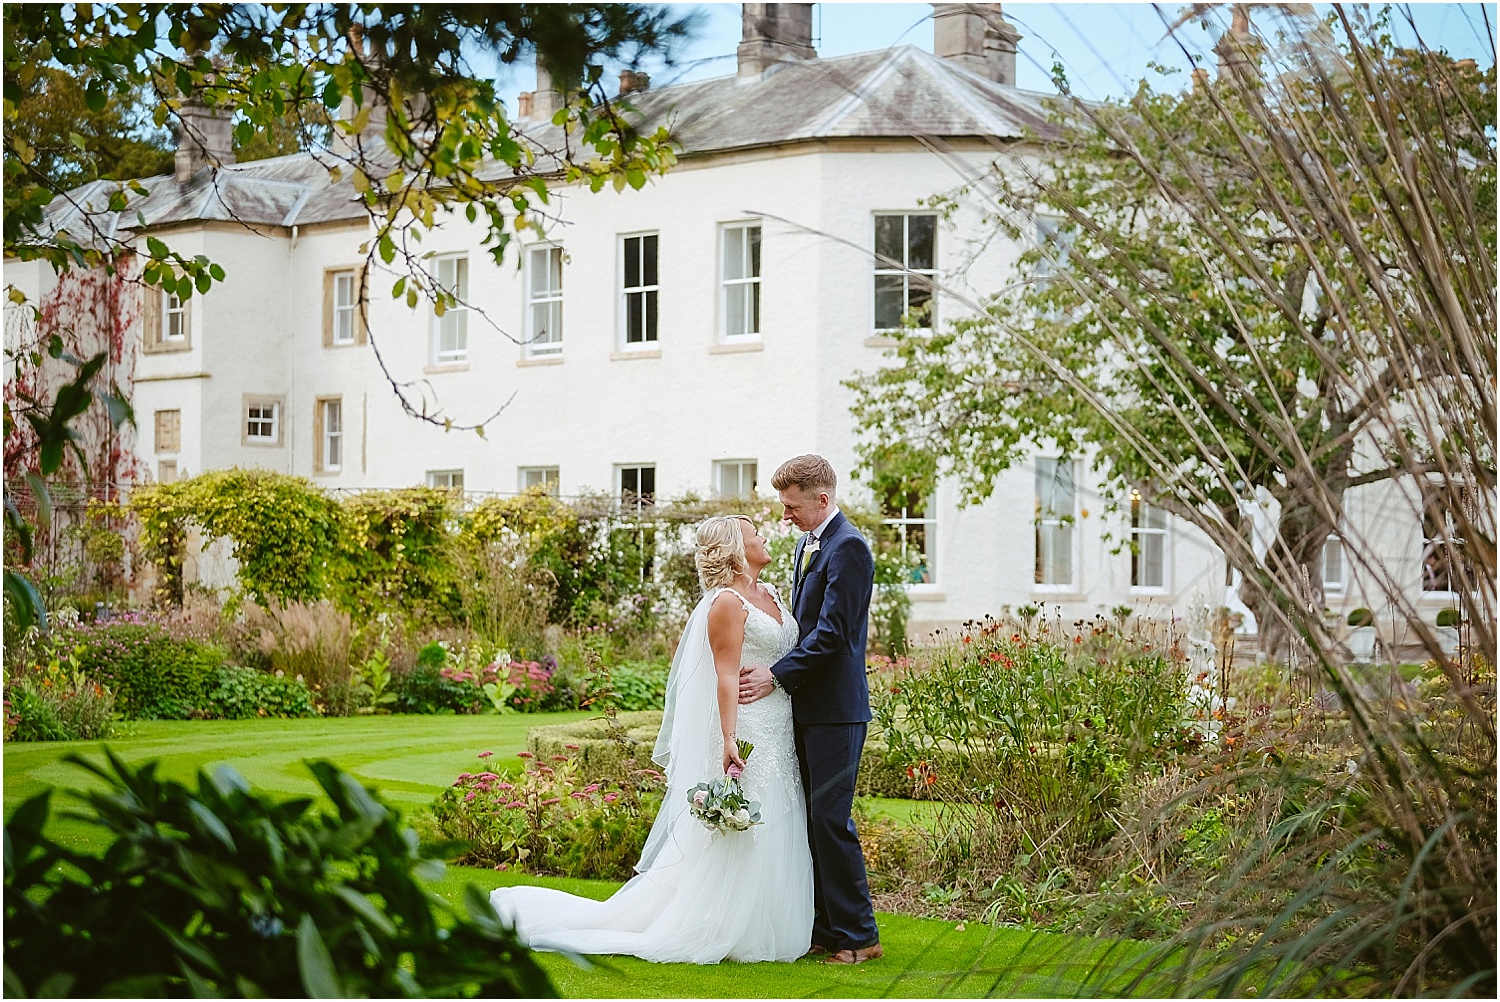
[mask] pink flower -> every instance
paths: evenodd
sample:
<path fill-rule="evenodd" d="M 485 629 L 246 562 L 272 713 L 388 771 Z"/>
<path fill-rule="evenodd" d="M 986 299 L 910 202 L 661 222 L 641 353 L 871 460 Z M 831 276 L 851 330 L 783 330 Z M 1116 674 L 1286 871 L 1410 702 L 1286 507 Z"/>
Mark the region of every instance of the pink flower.
<path fill-rule="evenodd" d="M 495 870 L 504 872 L 508 870 L 508 864 L 500 863 L 494 867 Z"/>
<path fill-rule="evenodd" d="M 611 803 L 618 799 L 619 795 L 620 794 L 612 792 L 605 795 L 604 800 L 607 803 Z"/>
<path fill-rule="evenodd" d="M 522 800 L 515 800 L 505 804 L 504 807 L 508 809 L 512 809 L 526 806 Z"/>
<path fill-rule="evenodd" d="M 492 751 L 483 751 L 478 754 L 478 757 L 482 759 L 490 757 L 494 754 Z"/>
<path fill-rule="evenodd" d="M 466 780 L 473 778 L 473 774 L 466 772 L 460 774 L 457 778 L 460 782 Z"/>
<path fill-rule="evenodd" d="M 568 756 L 564 755 L 553 755 L 550 760 L 559 762 L 568 760 Z"/>
<path fill-rule="evenodd" d="M 699 790 L 694 795 L 694 804 L 701 808 L 704 804 L 708 795 L 707 791 L 703 790 Z"/>
<path fill-rule="evenodd" d="M 564 745 L 565 749 L 570 750 L 579 750 L 580 746 L 577 744 L 570 743 Z"/>
<path fill-rule="evenodd" d="M 731 763 L 731 764 L 726 771 L 729 777 L 737 780 L 743 775 L 743 767 L 736 763 Z"/>
<path fill-rule="evenodd" d="M 501 783 L 496 784 L 496 788 L 502 790 L 510 790 L 514 789 L 513 784 L 507 783 Z"/>
<path fill-rule="evenodd" d="M 585 794 L 589 794 L 595 792 L 600 788 L 600 784 L 595 783 L 587 786 L 582 792 Z"/>
<path fill-rule="evenodd" d="M 471 791 L 465 795 L 465 801 L 473 801 L 476 796 L 476 792 Z"/>
<path fill-rule="evenodd" d="M 529 759 L 534 758 L 534 754 L 528 751 L 523 751 L 518 753 L 518 757 L 525 759 Z"/>
<path fill-rule="evenodd" d="M 539 802 L 543 806 L 547 806 L 560 803 L 561 797 L 555 797 Z"/>

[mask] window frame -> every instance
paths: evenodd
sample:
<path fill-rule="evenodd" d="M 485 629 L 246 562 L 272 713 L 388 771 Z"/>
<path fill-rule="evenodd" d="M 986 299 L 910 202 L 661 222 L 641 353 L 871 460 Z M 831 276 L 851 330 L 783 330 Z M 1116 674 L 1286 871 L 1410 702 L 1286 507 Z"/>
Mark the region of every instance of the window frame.
<path fill-rule="evenodd" d="M 617 317 L 619 350 L 623 352 L 659 350 L 661 272 L 660 233 L 654 230 L 636 232 L 619 234 L 617 244 Z M 642 253 L 647 239 L 655 239 L 656 283 L 648 285 L 626 286 L 627 243 L 631 240 L 641 240 Z M 643 319 L 643 338 L 639 341 L 630 341 L 630 299 L 632 295 L 647 296 L 646 302 L 654 305 L 651 316 Z M 641 279 L 645 278 L 646 268 L 641 264 Z"/>
<path fill-rule="evenodd" d="M 1340 533 L 1330 532 L 1319 552 L 1319 583 L 1325 600 L 1330 597 L 1341 598 L 1347 594 L 1349 582 L 1347 551 Z M 1329 546 L 1338 546 L 1340 576 L 1336 581 L 1328 578 L 1327 571 Z"/>
<path fill-rule="evenodd" d="M 465 471 L 461 468 L 427 470 L 425 474 L 425 482 L 427 487 L 435 489 L 457 490 L 461 491 L 465 490 Z M 439 478 L 446 479 L 447 483 L 438 483 Z M 458 483 L 452 482 L 456 474 Z"/>
<path fill-rule="evenodd" d="M 315 402 L 316 450 L 316 469 L 319 473 L 336 474 L 343 471 L 345 437 L 341 396 L 321 396 Z M 337 430 L 332 429 L 330 418 L 335 412 L 333 408 L 337 408 Z M 330 453 L 336 449 L 338 462 L 332 462 Z"/>
<path fill-rule="evenodd" d="M 333 291 L 332 316 L 332 327 L 330 333 L 330 345 L 338 347 L 351 346 L 357 344 L 358 300 L 359 296 L 358 281 L 358 273 L 356 269 L 335 270 L 332 275 Z M 348 303 L 340 303 L 339 286 L 347 278 Z M 347 319 L 348 330 L 346 338 L 341 338 L 340 319 Z"/>
<path fill-rule="evenodd" d="M 763 287 L 762 283 L 764 260 L 764 233 L 763 222 L 760 218 L 721 223 L 719 227 L 718 256 L 718 327 L 720 343 L 741 344 L 761 341 L 763 334 L 762 297 Z M 747 332 L 732 332 L 729 328 L 729 317 L 731 290 L 736 293 L 747 287 L 752 289 L 753 314 L 755 330 Z M 745 258 L 753 261 L 753 275 L 739 278 L 728 278 L 728 256 L 731 234 L 740 237 Z M 748 235 L 752 229 L 758 233 L 753 246 Z M 752 245 L 755 249 L 751 255 Z"/>
<path fill-rule="evenodd" d="M 561 356 L 564 351 L 565 320 L 564 315 L 564 299 L 565 279 L 563 273 L 565 263 L 563 247 L 559 244 L 547 242 L 529 245 L 526 249 L 526 266 L 524 278 L 525 318 L 524 328 L 526 337 L 524 345 L 524 356 L 528 358 L 548 358 Z M 549 294 L 546 298 L 535 298 L 535 256 L 540 252 L 557 253 L 557 288 L 548 290 Z M 543 342 L 536 341 L 536 308 L 543 305 L 554 306 L 557 327 L 556 338 Z"/>
<path fill-rule="evenodd" d="M 191 299 L 183 299 L 174 292 L 162 290 L 162 309 L 160 339 L 161 343 L 174 346 L 182 346 L 188 343 L 190 330 L 189 315 Z M 173 316 L 179 320 L 178 332 L 175 336 L 170 333 Z M 175 302 L 176 306 L 171 305 Z"/>
<path fill-rule="evenodd" d="M 1438 536 L 1428 536 L 1429 484 L 1438 483 L 1431 477 L 1422 477 L 1419 482 L 1419 515 L 1421 551 L 1418 567 L 1419 599 L 1458 602 L 1463 598 L 1463 592 L 1454 587 L 1456 574 L 1453 566 L 1448 569 L 1448 583 L 1451 587 L 1446 590 L 1428 590 L 1425 569 L 1428 555 L 1439 547 L 1451 547 L 1461 556 L 1468 541 L 1459 532 L 1453 512 L 1446 508 L 1442 511 L 1444 535 Z M 1459 490 L 1472 493 L 1475 489 L 1473 485 L 1461 482 L 1457 484 Z"/>
<path fill-rule="evenodd" d="M 871 245 L 873 265 L 871 292 L 871 329 L 876 336 L 884 336 L 907 329 L 903 326 L 885 327 L 880 326 L 878 295 L 881 277 L 898 276 L 902 277 L 902 318 L 910 312 L 911 285 L 915 276 L 927 276 L 929 280 L 926 323 L 912 330 L 930 332 L 936 328 L 939 266 L 939 217 L 937 213 L 918 210 L 881 210 L 871 213 Z M 913 215 L 931 217 L 933 222 L 932 259 L 930 269 L 910 268 L 911 243 L 910 219 Z M 892 217 L 902 217 L 903 268 L 892 268 L 885 265 L 879 255 L 879 219 Z"/>
<path fill-rule="evenodd" d="M 242 445 L 260 448 L 278 448 L 282 446 L 285 435 L 285 398 L 277 395 L 257 394 L 242 394 L 240 430 Z M 252 407 L 263 408 L 268 406 L 273 408 L 270 421 L 273 433 L 271 436 L 251 436 L 249 428 L 251 420 L 249 412 Z M 255 420 L 265 421 L 263 416 Z"/>
<path fill-rule="evenodd" d="M 469 313 L 468 299 L 471 280 L 469 256 L 467 252 L 454 252 L 434 257 L 434 283 L 456 296 L 456 303 L 439 316 L 434 307 L 430 312 L 430 362 L 433 367 L 452 368 L 466 366 L 469 361 L 469 352 L 467 324 Z M 442 326 L 451 316 L 462 329 L 462 347 L 445 355 L 442 346 Z M 441 273 L 443 265 L 450 262 L 461 262 L 463 267 L 461 283 L 457 263 L 454 266 L 454 285 L 460 288 L 449 288 L 441 285 Z"/>
<path fill-rule="evenodd" d="M 178 458 L 158 460 L 157 484 L 168 484 L 176 482 L 179 478 L 179 469 Z"/>
<path fill-rule="evenodd" d="M 523 493 L 535 486 L 541 486 L 548 495 L 556 498 L 560 497 L 560 466 L 517 466 L 517 482 L 518 492 Z M 540 484 L 527 484 L 529 474 L 541 474 Z"/>
<path fill-rule="evenodd" d="M 718 499 L 754 500 L 759 497 L 759 465 L 757 459 L 726 459 L 713 461 L 712 468 L 713 495 Z M 754 471 L 748 494 L 726 494 L 723 490 L 723 472 L 732 467 L 737 469 L 736 480 L 742 483 L 745 466 L 753 467 Z"/>
<path fill-rule="evenodd" d="M 1048 519 L 1043 517 L 1039 478 L 1041 471 L 1035 464 L 1043 462 L 1061 463 L 1064 457 L 1056 456 L 1037 456 L 1034 462 L 1033 490 L 1034 494 L 1035 531 L 1033 535 L 1035 551 L 1035 565 L 1032 588 L 1034 592 L 1044 594 L 1075 594 L 1081 592 L 1080 577 L 1080 548 L 1077 544 L 1076 532 L 1079 521 L 1078 459 L 1067 459 L 1071 469 L 1073 511 L 1069 515 Z M 1041 576 L 1042 564 L 1042 530 L 1049 525 L 1060 528 L 1067 528 L 1069 536 L 1069 581 L 1065 583 L 1045 583 L 1036 579 Z"/>
<path fill-rule="evenodd" d="M 923 514 L 912 516 L 910 507 L 903 503 L 899 508 L 899 514 L 891 514 L 896 508 L 886 506 L 882 500 L 881 511 L 882 525 L 894 531 L 899 542 L 903 563 L 906 559 L 910 529 L 914 527 L 922 527 L 924 543 L 920 552 L 925 558 L 926 580 L 906 582 L 907 590 L 935 588 L 940 584 L 937 557 L 938 519 L 935 513 L 936 505 L 936 494 L 923 496 Z"/>
<path fill-rule="evenodd" d="M 632 513 L 639 514 L 647 508 L 655 506 L 657 494 L 656 474 L 658 466 L 653 462 L 617 463 L 614 468 L 614 479 L 616 503 L 622 513 Z M 649 492 L 642 490 L 635 494 L 633 504 L 625 497 L 624 476 L 627 470 L 637 470 L 637 487 L 643 487 L 641 473 L 648 470 L 651 472 L 651 488 Z"/>
<path fill-rule="evenodd" d="M 1132 489 L 1129 501 L 1130 507 L 1129 533 L 1131 544 L 1131 570 L 1130 593 L 1134 595 L 1166 595 L 1171 593 L 1171 547 L 1172 539 L 1170 515 L 1166 510 L 1145 500 L 1139 490 Z M 1161 584 L 1155 585 L 1137 583 L 1137 566 L 1144 566 L 1144 549 L 1142 537 L 1147 535 L 1159 537 L 1161 541 Z M 1161 526 L 1145 525 L 1144 517 L 1151 512 L 1161 513 Z M 1076 499 L 1076 480 L 1074 487 Z"/>

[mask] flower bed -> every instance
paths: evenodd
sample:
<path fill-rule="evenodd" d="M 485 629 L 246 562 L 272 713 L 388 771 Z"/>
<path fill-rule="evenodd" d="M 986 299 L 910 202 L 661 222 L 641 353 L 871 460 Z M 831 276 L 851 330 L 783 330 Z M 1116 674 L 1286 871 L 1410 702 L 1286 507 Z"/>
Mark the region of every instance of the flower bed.
<path fill-rule="evenodd" d="M 525 767 L 519 776 L 502 775 L 489 769 L 490 752 L 480 752 L 478 772 L 465 772 L 433 803 L 432 818 L 442 836 L 468 844 L 463 863 L 581 878 L 624 880 L 631 876 L 661 802 L 664 777 L 652 768 L 629 769 L 610 777 L 584 777 L 575 758 L 580 747 L 569 742 L 560 753 L 542 757 L 522 751 Z"/>

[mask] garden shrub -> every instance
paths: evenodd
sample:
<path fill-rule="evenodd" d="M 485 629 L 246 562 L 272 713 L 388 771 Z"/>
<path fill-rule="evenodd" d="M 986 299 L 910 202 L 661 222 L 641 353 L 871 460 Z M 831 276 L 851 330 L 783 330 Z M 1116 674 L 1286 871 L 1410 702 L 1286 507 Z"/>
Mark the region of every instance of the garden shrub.
<path fill-rule="evenodd" d="M 4 907 L 6 995 L 17 997 L 474 997 L 555 995 L 548 978 L 491 909 L 483 890 L 465 887 L 466 914 L 458 914 L 422 884 L 443 871 L 441 862 L 423 857 L 415 833 L 400 824 L 400 815 L 327 761 L 308 764 L 336 813 L 316 811 L 311 797 L 279 803 L 255 792 L 235 770 L 221 766 L 212 776 L 200 771 L 196 790 L 157 777 L 154 762 L 134 770 L 111 753 L 108 770 L 69 756 L 104 781 L 106 789 L 79 795 L 112 842 L 99 857 L 66 849 L 46 837 L 50 792 L 25 801 L 7 821 Z"/>
<path fill-rule="evenodd" d="M 303 681 L 257 670 L 253 668 L 225 665 L 215 670 L 213 684 L 207 695 L 205 710 L 207 716 L 222 719 L 244 719 L 254 717 L 296 718 L 318 716 L 318 711 L 313 693 Z"/>
<path fill-rule="evenodd" d="M 527 751 L 538 760 L 546 762 L 559 755 L 568 756 L 579 778 L 587 781 L 625 776 L 636 770 L 652 768 L 651 756 L 662 719 L 661 711 L 641 711 L 617 714 L 613 723 L 606 717 L 571 723 L 532 728 L 527 735 Z"/>
<path fill-rule="evenodd" d="M 454 560 L 459 542 L 455 529 L 459 497 L 449 490 L 426 487 L 413 487 L 396 490 L 363 492 L 340 501 L 342 521 L 340 569 L 336 586 L 341 607 L 367 615 L 399 608 L 420 622 L 452 622 L 464 617 Z"/>
<path fill-rule="evenodd" d="M 203 711 L 215 670 L 223 664 L 225 654 L 217 647 L 174 637 L 164 626 L 151 622 L 108 622 L 100 624 L 82 624 L 71 630 L 59 632 L 53 642 L 56 650 L 71 650 L 79 669 L 88 677 L 104 683 L 114 692 L 117 710 L 128 719 L 186 719 Z"/>
<path fill-rule="evenodd" d="M 98 739 L 109 736 L 115 700 L 108 687 L 91 679 L 76 667 L 76 660 L 72 658 L 65 664 L 54 658 L 48 665 L 7 675 L 5 683 L 5 740 L 34 741 Z"/>
<path fill-rule="evenodd" d="M 444 642 L 431 642 L 418 651 L 416 663 L 412 671 L 395 683 L 396 700 L 391 704 L 394 711 L 408 713 L 476 713 L 489 704 L 480 684 L 465 668 L 450 665 L 449 649 Z"/>
<path fill-rule="evenodd" d="M 1186 707 L 1187 685 L 1184 669 L 1157 649 L 1117 639 L 1104 628 L 1062 635 L 1010 633 L 994 621 L 922 654 L 922 664 L 899 669 L 872 692 L 873 730 L 885 747 L 884 765 L 869 770 L 883 793 L 900 780 L 899 769 L 916 790 L 929 789 L 933 798 L 974 808 L 954 824 L 957 845 L 979 845 L 978 827 L 1024 832 L 1016 851 L 1045 854 L 1053 865 L 1070 866 L 1103 845 L 1117 830 L 1109 815 L 1120 803 L 1127 781 L 1159 771 L 1180 751 L 1196 745 Z"/>
<path fill-rule="evenodd" d="M 521 712 L 546 712 L 577 709 L 577 703 L 571 690 L 565 685 L 556 685 L 557 660 L 549 655 L 537 661 L 510 661 L 507 670 L 507 681 L 513 689 L 507 699 L 507 705 Z"/>
<path fill-rule="evenodd" d="M 663 710 L 670 662 L 651 662 L 627 661 L 607 669 L 607 684 L 614 695 L 606 697 L 619 711 Z"/>
<path fill-rule="evenodd" d="M 433 821 L 444 836 L 467 844 L 466 863 L 578 878 L 624 880 L 632 875 L 661 802 L 665 777 L 652 768 L 631 769 L 612 777 L 588 778 L 581 774 L 576 757 L 582 748 L 568 742 L 559 753 L 540 758 L 528 751 L 521 754 L 527 765 L 519 776 L 505 776 L 490 771 L 485 763 L 490 753 L 481 753 L 478 773 L 464 773 L 436 799 L 432 809 Z"/>

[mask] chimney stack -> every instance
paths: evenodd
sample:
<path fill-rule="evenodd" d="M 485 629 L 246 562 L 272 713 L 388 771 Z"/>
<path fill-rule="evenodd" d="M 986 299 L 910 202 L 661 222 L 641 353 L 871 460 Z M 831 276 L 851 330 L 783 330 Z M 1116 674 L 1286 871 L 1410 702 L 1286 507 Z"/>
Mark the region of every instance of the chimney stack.
<path fill-rule="evenodd" d="M 649 88 L 650 78 L 648 74 L 629 69 L 619 71 L 619 95 L 623 96 L 630 93 L 643 92 Z"/>
<path fill-rule="evenodd" d="M 221 116 L 195 96 L 186 101 L 179 111 L 178 142 L 174 160 L 175 176 L 178 183 L 186 183 L 203 167 L 208 165 L 221 166 L 236 163 L 232 145 L 232 124 L 229 119 Z"/>
<path fill-rule="evenodd" d="M 998 3 L 978 4 L 934 3 L 934 50 L 935 54 L 985 78 L 1009 86 L 1015 86 L 1016 74 L 1017 44 L 1021 37 L 1020 33 L 1001 17 L 1002 5 Z"/>
<path fill-rule="evenodd" d="M 539 59 L 536 65 L 537 84 L 534 92 L 523 92 L 520 96 L 518 112 L 522 118 L 550 122 L 557 111 L 565 105 L 563 95 L 555 89 L 552 76 Z"/>
<path fill-rule="evenodd" d="M 737 49 L 739 78 L 757 77 L 773 66 L 784 62 L 816 59 L 816 52 L 812 46 L 812 3 L 781 4 L 744 3 L 742 7 L 742 40 Z"/>

